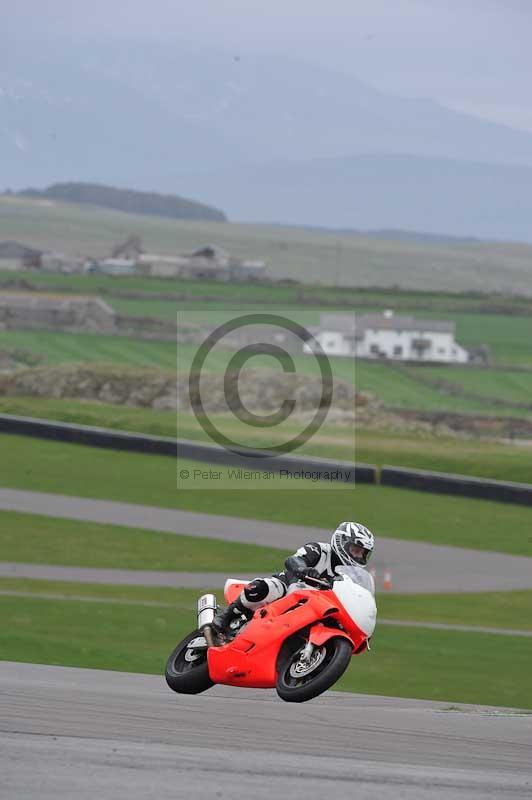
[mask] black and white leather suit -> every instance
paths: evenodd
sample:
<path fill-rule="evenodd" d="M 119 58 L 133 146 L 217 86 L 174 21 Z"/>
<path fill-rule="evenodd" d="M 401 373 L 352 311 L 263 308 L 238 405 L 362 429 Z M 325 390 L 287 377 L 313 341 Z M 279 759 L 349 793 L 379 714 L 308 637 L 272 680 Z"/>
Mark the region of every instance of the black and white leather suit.
<path fill-rule="evenodd" d="M 250 612 L 283 597 L 286 593 L 289 585 L 295 581 L 307 570 L 315 570 L 314 577 L 334 577 L 336 567 L 342 563 L 332 548 L 330 543 L 312 542 L 306 544 L 298 549 L 295 554 L 286 559 L 284 572 L 274 574 L 270 577 L 256 578 L 245 586 L 237 601 L 238 606 Z"/>

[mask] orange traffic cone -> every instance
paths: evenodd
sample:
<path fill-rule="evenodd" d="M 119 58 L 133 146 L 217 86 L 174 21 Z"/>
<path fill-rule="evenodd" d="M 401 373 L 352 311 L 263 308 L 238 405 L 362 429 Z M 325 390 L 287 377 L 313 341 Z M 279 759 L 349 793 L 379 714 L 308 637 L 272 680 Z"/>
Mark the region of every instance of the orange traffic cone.
<path fill-rule="evenodd" d="M 384 574 L 383 583 L 383 589 L 387 591 L 391 590 L 393 587 L 392 579 L 392 575 L 390 570 L 386 570 Z"/>

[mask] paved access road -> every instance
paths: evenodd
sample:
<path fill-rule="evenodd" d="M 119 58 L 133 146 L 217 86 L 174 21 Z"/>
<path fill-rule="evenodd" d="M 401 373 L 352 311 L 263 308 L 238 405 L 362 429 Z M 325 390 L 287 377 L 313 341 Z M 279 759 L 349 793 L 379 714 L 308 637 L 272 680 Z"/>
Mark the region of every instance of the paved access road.
<path fill-rule="evenodd" d="M 296 548 L 306 541 L 330 539 L 331 531 L 315 528 L 223 516 L 210 515 L 163 508 L 7 489 L 0 489 L 0 509 L 20 511 L 75 520 L 84 520 L 166 532 L 221 539 L 228 541 L 254 543 L 287 549 Z M 378 586 L 386 569 L 392 569 L 393 590 L 403 593 L 424 593 L 496 591 L 532 588 L 532 558 L 441 546 L 379 536 L 375 556 L 372 562 L 378 573 Z M 205 585 L 208 574 L 195 580 Z M 168 572 L 160 581 L 168 580 Z"/>
<path fill-rule="evenodd" d="M 20 800 L 92 800 L 96 797 L 118 800 L 251 797 L 257 800 L 285 797 L 308 800 L 323 797 L 392 800 L 462 800 L 466 798 L 529 800 L 532 787 L 532 715 L 443 703 L 332 693 L 303 705 L 284 704 L 273 692 L 216 687 L 195 698 L 171 694 L 162 677 L 0 662 L 0 796 Z"/>

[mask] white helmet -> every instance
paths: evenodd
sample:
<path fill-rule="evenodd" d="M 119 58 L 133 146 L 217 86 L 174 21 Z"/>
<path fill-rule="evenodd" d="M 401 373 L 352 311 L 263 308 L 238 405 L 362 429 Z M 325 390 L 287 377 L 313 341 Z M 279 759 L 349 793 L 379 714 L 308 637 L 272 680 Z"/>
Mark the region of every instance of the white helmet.
<path fill-rule="evenodd" d="M 360 565 L 366 566 L 374 548 L 374 535 L 363 525 L 356 522 L 342 522 L 338 526 L 331 539 L 331 545 L 334 552 L 338 557 L 343 565 L 348 566 Z"/>

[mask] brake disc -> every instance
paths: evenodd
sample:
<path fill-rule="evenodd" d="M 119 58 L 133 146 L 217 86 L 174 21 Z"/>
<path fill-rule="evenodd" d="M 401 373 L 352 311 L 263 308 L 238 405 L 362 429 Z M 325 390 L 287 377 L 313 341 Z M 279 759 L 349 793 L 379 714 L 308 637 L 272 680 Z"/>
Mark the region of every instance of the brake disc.
<path fill-rule="evenodd" d="M 189 649 L 188 648 L 185 652 L 184 657 L 185 661 L 189 662 L 193 662 L 196 661 L 202 657 L 203 653 L 199 651 L 199 653 Z"/>
<path fill-rule="evenodd" d="M 290 668 L 289 673 L 291 677 L 296 678 L 304 677 L 314 671 L 324 660 L 326 653 L 325 646 L 313 652 L 310 661 L 303 660 L 299 660 L 291 665 Z"/>
<path fill-rule="evenodd" d="M 184 660 L 187 662 L 194 662 L 201 658 L 204 654 L 207 647 L 207 643 L 204 636 L 200 636 L 191 640 L 188 644 L 184 656 Z"/>

